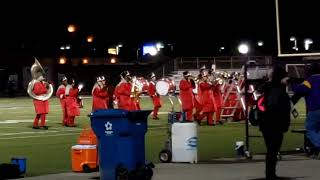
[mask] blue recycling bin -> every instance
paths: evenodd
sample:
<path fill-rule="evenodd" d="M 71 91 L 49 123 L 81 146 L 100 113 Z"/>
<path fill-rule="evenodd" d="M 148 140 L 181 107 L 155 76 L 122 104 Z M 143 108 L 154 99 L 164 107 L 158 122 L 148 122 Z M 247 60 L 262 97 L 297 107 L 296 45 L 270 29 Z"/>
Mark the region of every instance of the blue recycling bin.
<path fill-rule="evenodd" d="M 126 169 L 128 173 L 135 171 L 140 166 L 144 166 L 146 161 L 145 158 L 145 134 L 147 131 L 147 122 L 148 116 L 151 112 L 150 110 L 132 111 L 117 109 L 110 109 L 106 110 L 99 110 L 90 114 L 91 124 L 92 128 L 98 139 L 98 150 L 99 158 L 100 178 L 102 180 L 116 180 L 116 169 L 120 168 Z"/>
<path fill-rule="evenodd" d="M 26 158 L 24 157 L 12 157 L 11 160 L 11 164 L 15 164 L 19 166 L 20 174 L 25 174 L 26 172 Z"/>

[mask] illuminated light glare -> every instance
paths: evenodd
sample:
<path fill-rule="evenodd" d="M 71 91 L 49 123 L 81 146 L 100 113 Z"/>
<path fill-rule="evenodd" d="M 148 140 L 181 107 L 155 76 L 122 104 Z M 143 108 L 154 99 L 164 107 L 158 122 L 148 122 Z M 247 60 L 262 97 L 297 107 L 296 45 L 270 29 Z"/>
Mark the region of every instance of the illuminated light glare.
<path fill-rule="evenodd" d="M 238 47 L 238 51 L 242 54 L 247 54 L 249 51 L 249 46 L 246 44 L 240 44 Z"/>
<path fill-rule="evenodd" d="M 59 60 L 59 64 L 65 64 L 66 63 L 66 59 L 64 58 L 60 58 Z"/>
<path fill-rule="evenodd" d="M 159 51 L 161 48 L 165 48 L 164 47 L 161 43 L 157 43 L 156 45 L 156 49 Z"/>
<path fill-rule="evenodd" d="M 117 49 L 118 48 L 108 48 L 108 54 L 117 55 L 117 51 L 118 53 Z"/>
<path fill-rule="evenodd" d="M 88 44 L 89 43 L 93 42 L 93 36 L 88 36 L 87 39 Z"/>
<path fill-rule="evenodd" d="M 115 57 L 114 59 L 113 57 L 110 61 L 110 63 L 114 64 L 115 63 L 116 63 Z"/>
<path fill-rule="evenodd" d="M 290 37 L 290 41 L 295 41 L 297 39 L 294 37 Z"/>
<path fill-rule="evenodd" d="M 88 64 L 88 59 L 86 58 L 84 58 L 82 62 L 84 64 Z"/>
<path fill-rule="evenodd" d="M 220 46 L 220 50 L 224 50 L 226 48 L 222 46 L 221 48 Z"/>
<path fill-rule="evenodd" d="M 65 50 L 65 48 L 66 47 L 62 46 L 61 45 L 60 50 Z"/>
<path fill-rule="evenodd" d="M 257 45 L 261 47 L 262 46 L 264 45 L 264 42 L 262 41 L 258 41 Z"/>
<path fill-rule="evenodd" d="M 71 24 L 72 25 L 69 25 L 67 29 L 69 33 L 70 32 L 71 33 L 76 31 L 76 29 L 75 25 Z"/>
<path fill-rule="evenodd" d="M 155 47 L 151 47 L 149 50 L 149 54 L 152 56 L 155 56 L 158 52 L 156 48 Z"/>
<path fill-rule="evenodd" d="M 69 50 L 71 47 L 70 45 L 66 45 L 65 49 Z"/>

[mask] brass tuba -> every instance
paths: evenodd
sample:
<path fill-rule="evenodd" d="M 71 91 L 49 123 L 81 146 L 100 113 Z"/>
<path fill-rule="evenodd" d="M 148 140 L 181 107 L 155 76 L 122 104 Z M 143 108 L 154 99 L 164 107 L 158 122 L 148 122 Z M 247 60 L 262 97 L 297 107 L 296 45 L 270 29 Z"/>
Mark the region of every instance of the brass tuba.
<path fill-rule="evenodd" d="M 35 61 L 34 63 L 31 67 L 31 73 L 32 79 L 29 83 L 28 85 L 27 92 L 31 98 L 32 97 L 34 99 L 43 101 L 47 100 L 52 96 L 53 92 L 53 88 L 52 84 L 48 84 L 48 92 L 47 94 L 38 96 L 33 93 L 32 91 L 35 83 L 40 81 L 41 80 L 45 78 L 43 77 L 45 73 L 41 65 L 35 57 Z"/>

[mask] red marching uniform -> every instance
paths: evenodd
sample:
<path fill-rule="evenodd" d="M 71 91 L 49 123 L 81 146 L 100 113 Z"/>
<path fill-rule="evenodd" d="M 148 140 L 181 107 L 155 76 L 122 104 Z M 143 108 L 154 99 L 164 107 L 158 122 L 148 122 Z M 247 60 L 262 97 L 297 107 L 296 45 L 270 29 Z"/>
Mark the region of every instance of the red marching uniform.
<path fill-rule="evenodd" d="M 118 101 L 118 109 L 131 110 L 137 110 L 137 108 L 134 101 L 136 100 L 131 96 L 131 92 L 132 84 L 124 81 L 125 82 L 120 82 L 116 88 L 115 93 L 117 97 Z"/>
<path fill-rule="evenodd" d="M 182 104 L 182 109 L 185 113 L 186 111 L 186 120 L 190 121 L 192 120 L 193 108 L 193 94 L 192 90 L 193 88 L 191 82 L 186 80 L 187 79 L 182 79 L 180 82 L 179 86 L 180 90 L 180 97 Z"/>
<path fill-rule="evenodd" d="M 148 93 L 152 100 L 154 108 L 153 111 L 153 119 L 158 119 L 158 112 L 161 107 L 161 100 L 159 95 L 156 91 L 155 86 L 155 82 L 153 81 L 151 81 L 149 82 Z"/>
<path fill-rule="evenodd" d="M 216 111 L 215 116 L 216 114 L 215 122 L 217 123 L 221 123 L 221 111 L 223 99 L 221 90 L 221 86 L 220 84 L 216 84 L 215 86 L 214 84 L 212 91 L 213 89 L 213 96 L 215 101 Z"/>
<path fill-rule="evenodd" d="M 194 93 L 194 107 L 195 109 L 194 118 L 196 121 L 199 117 L 203 107 L 202 102 L 202 92 L 199 85 L 200 84 L 200 82 L 196 82 L 198 83 L 198 86 L 194 87 L 197 88 L 197 93 Z"/>
<path fill-rule="evenodd" d="M 77 104 L 77 99 L 79 92 L 78 88 L 73 86 L 73 88 L 71 85 L 67 85 L 66 90 L 66 103 L 68 119 L 67 122 L 67 126 L 75 126 L 74 119 L 75 121 L 75 116 L 79 116 L 80 114 L 80 110 L 78 102 Z"/>
<path fill-rule="evenodd" d="M 33 101 L 35 109 L 36 115 L 35 120 L 34 118 L 33 128 L 39 128 L 38 122 L 39 124 L 39 119 L 41 118 L 40 128 L 41 127 L 45 127 L 46 115 L 49 111 L 49 104 L 48 100 L 43 101 L 34 99 Z M 46 84 L 45 84 L 41 82 L 36 82 L 34 85 L 33 90 L 32 90 L 34 94 L 38 96 L 45 95 L 47 92 Z"/>
<path fill-rule="evenodd" d="M 108 102 L 109 96 L 108 92 L 106 88 L 100 88 L 98 84 L 96 83 L 93 88 L 92 91 L 93 98 L 92 111 L 95 111 L 99 109 L 108 109 Z"/>
<path fill-rule="evenodd" d="M 213 114 L 215 110 L 215 106 L 213 97 L 212 88 L 213 85 L 212 85 L 207 82 L 201 82 L 199 85 L 202 92 L 202 104 L 203 106 L 202 110 L 203 114 L 198 117 L 200 118 L 196 120 L 200 121 L 205 117 L 207 117 L 207 124 L 209 125 L 213 125 Z"/>
<path fill-rule="evenodd" d="M 58 87 L 56 94 L 57 97 L 59 98 L 61 107 L 62 108 L 63 116 L 62 120 L 62 124 L 66 125 L 67 123 L 67 116 L 68 118 L 67 113 L 66 105 L 65 96 L 65 90 L 66 86 L 62 84 Z"/>

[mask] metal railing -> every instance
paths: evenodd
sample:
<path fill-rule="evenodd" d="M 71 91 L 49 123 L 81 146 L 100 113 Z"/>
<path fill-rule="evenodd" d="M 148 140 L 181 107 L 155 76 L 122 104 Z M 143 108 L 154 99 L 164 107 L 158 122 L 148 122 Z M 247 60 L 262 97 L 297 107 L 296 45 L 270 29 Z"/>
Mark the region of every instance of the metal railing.
<path fill-rule="evenodd" d="M 271 56 L 222 56 L 220 57 L 180 57 L 175 59 L 174 62 L 174 69 L 175 71 L 181 69 L 198 69 L 204 65 L 207 67 L 205 68 L 210 68 L 212 64 L 215 64 L 217 69 L 241 69 L 243 65 L 249 62 L 255 63 L 258 64 L 269 64 L 273 61 Z"/>

